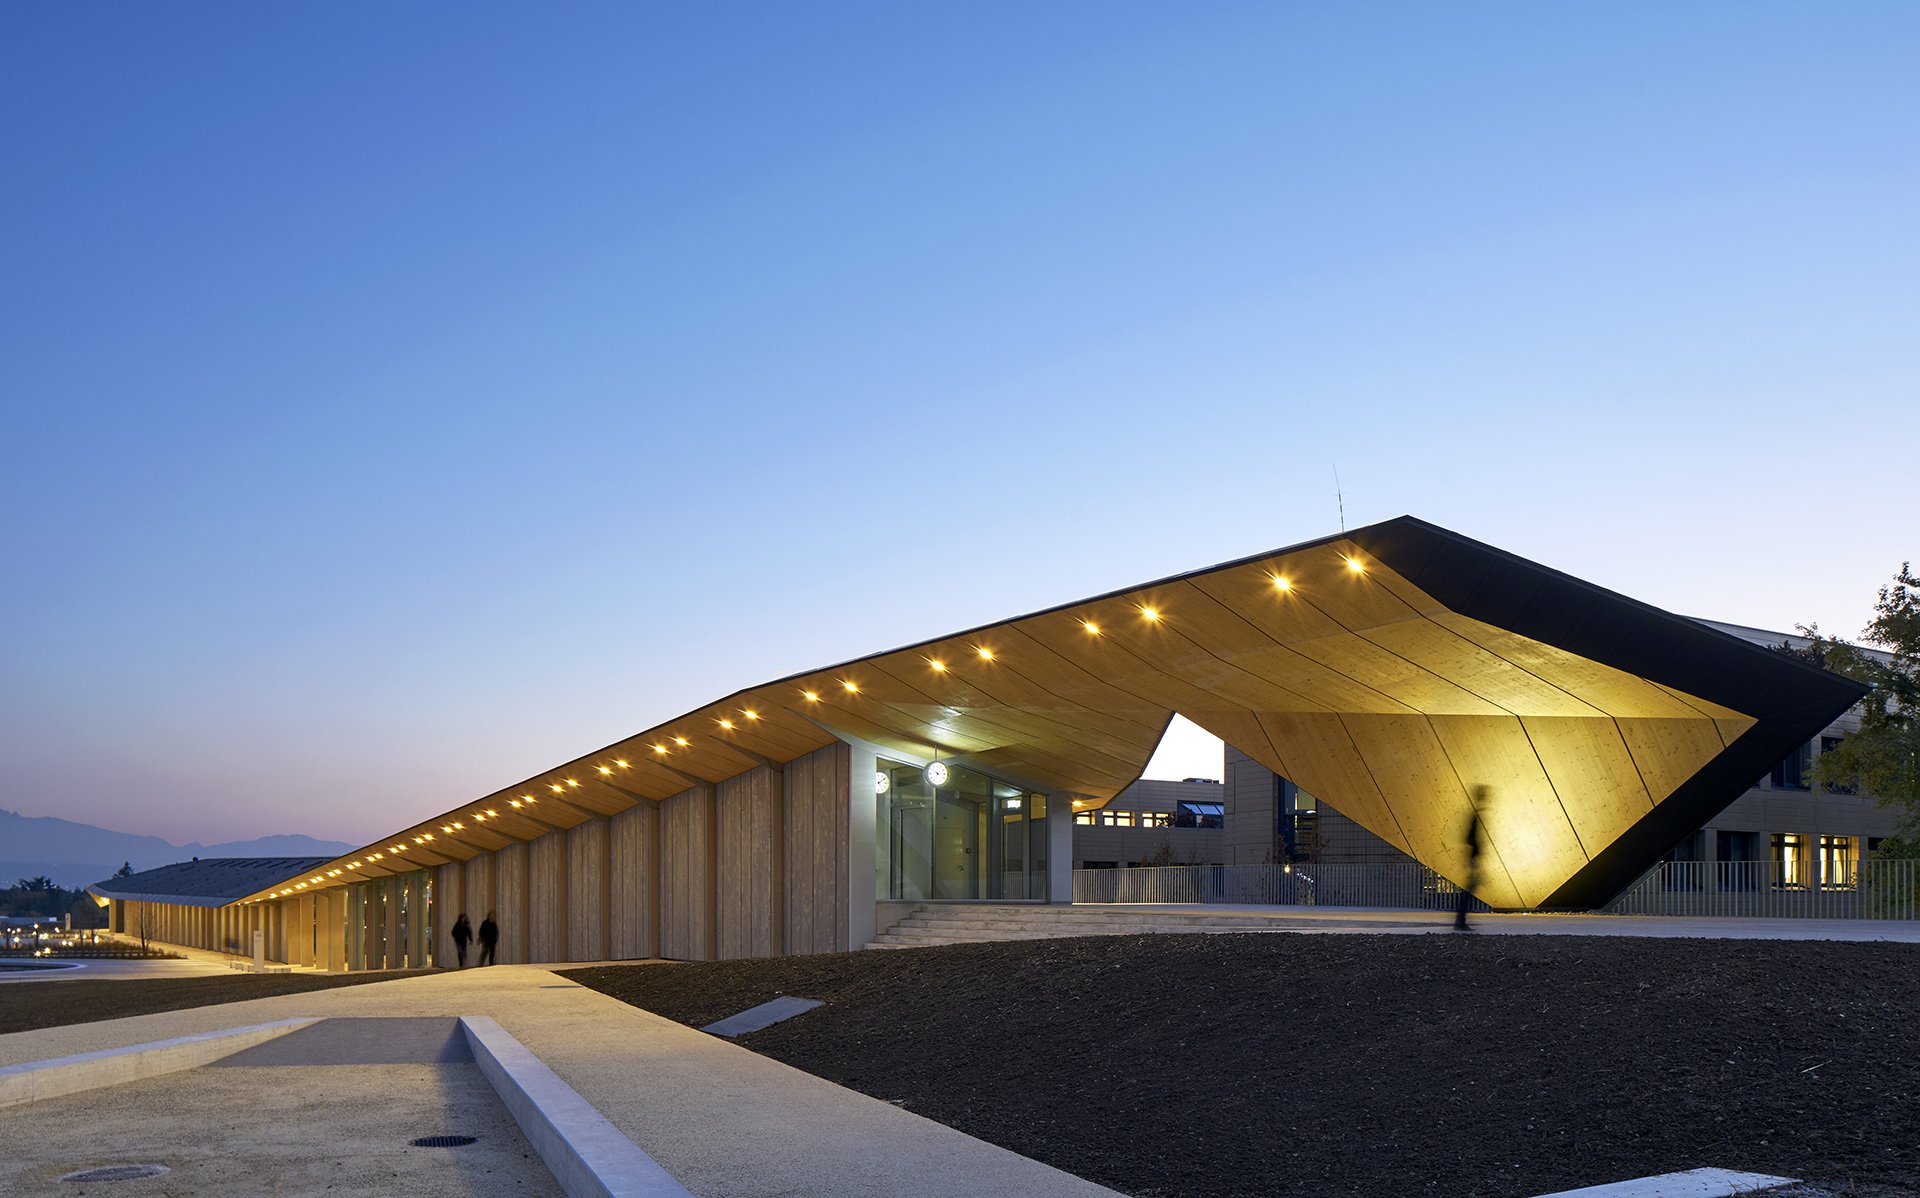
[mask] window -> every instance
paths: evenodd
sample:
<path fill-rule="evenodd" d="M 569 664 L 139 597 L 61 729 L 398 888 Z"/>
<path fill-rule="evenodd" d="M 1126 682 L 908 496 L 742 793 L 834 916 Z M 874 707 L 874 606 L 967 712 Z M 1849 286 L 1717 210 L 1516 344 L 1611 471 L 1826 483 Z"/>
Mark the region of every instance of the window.
<path fill-rule="evenodd" d="M 1851 889 L 1855 881 L 1853 867 L 1853 838 L 1846 836 L 1820 836 L 1819 841 L 1819 883 L 1822 889 Z"/>
<path fill-rule="evenodd" d="M 1778 875 L 1778 885 L 1784 888 L 1803 888 L 1807 883 L 1807 871 L 1808 837 L 1802 834 L 1774 834 L 1772 840 L 1774 861 Z"/>
<path fill-rule="evenodd" d="M 1844 738 L 1837 736 L 1827 736 L 1823 735 L 1820 739 L 1820 753 L 1823 757 L 1839 747 Z M 1856 791 L 1851 785 L 1831 784 L 1825 787 L 1828 793 L 1839 794 L 1852 794 Z"/>
<path fill-rule="evenodd" d="M 1811 763 L 1812 747 L 1811 742 L 1800 746 L 1775 766 L 1772 775 L 1772 785 L 1776 789 L 1808 790 L 1808 774 Z"/>
<path fill-rule="evenodd" d="M 1090 812 L 1075 813 L 1074 820 L 1075 825 L 1088 826 L 1093 826 L 1096 822 L 1094 813 Z"/>
<path fill-rule="evenodd" d="M 1172 823 L 1172 817 L 1170 813 L 1160 812 L 1141 812 L 1139 816 L 1140 827 L 1169 827 Z"/>
<path fill-rule="evenodd" d="M 1181 800 L 1177 804 L 1172 826 L 1183 827 L 1219 828 L 1223 826 L 1224 803 Z"/>

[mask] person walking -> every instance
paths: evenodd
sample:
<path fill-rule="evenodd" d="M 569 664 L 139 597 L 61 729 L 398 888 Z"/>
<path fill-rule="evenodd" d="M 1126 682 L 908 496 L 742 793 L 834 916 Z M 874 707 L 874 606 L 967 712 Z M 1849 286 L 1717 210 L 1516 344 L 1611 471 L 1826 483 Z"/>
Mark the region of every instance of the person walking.
<path fill-rule="evenodd" d="M 473 937 L 473 931 L 466 913 L 460 912 L 451 930 L 451 937 L 456 950 L 457 968 L 463 969 L 466 967 L 469 944 Z"/>
<path fill-rule="evenodd" d="M 1458 889 L 1456 917 L 1453 930 L 1471 931 L 1467 918 L 1473 892 L 1480 880 L 1480 862 L 1485 834 L 1482 812 L 1491 798 L 1491 788 L 1485 785 L 1478 785 L 1473 788 L 1470 800 L 1471 810 L 1465 831 L 1465 842 L 1468 860 L 1465 884 Z"/>
<path fill-rule="evenodd" d="M 480 945 L 479 966 L 485 966 L 493 963 L 499 935 L 499 931 L 493 912 L 489 911 L 479 928 L 478 937 Z"/>

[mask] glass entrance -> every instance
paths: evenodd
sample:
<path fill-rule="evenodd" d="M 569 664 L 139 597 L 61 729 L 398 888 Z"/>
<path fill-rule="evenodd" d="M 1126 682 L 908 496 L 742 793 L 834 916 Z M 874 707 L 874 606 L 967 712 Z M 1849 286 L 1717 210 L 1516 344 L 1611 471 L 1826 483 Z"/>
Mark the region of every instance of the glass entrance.
<path fill-rule="evenodd" d="M 875 780 L 881 866 L 877 872 L 880 898 L 903 900 L 1047 899 L 1046 797 L 967 768 L 940 764 L 924 767 L 881 758 Z"/>

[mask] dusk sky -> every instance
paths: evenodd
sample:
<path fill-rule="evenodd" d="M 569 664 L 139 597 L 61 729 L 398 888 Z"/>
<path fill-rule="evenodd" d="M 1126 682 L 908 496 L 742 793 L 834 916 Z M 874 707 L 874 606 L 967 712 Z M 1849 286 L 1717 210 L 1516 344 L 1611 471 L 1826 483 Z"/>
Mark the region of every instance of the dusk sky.
<path fill-rule="evenodd" d="M 0 384 L 6 583 L 0 602 L 0 807 L 187 841 L 299 832 L 362 843 L 753 683 L 1339 530 L 1336 469 L 1349 527 L 1408 513 L 1673 611 L 1771 628 L 1858 633 L 1878 587 L 1920 549 L 1913 490 L 1920 435 L 1920 7 L 1910 3 L 1228 4 L 1022 3 L 956 4 L 7 4 L 0 16 Z M 1201 745 L 1150 772 L 1218 775 L 1218 749 Z"/>

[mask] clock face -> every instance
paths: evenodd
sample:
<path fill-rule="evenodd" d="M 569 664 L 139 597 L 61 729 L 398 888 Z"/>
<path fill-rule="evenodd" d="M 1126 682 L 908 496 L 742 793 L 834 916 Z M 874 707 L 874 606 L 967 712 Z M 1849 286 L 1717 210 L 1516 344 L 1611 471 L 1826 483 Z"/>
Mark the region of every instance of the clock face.
<path fill-rule="evenodd" d="M 947 782 L 949 774 L 948 768 L 941 762 L 936 761 L 928 766 L 925 772 L 925 776 L 928 782 L 936 788 L 942 786 Z"/>
<path fill-rule="evenodd" d="M 890 776 L 885 770 L 876 771 L 875 782 L 876 794 L 883 795 L 889 792 L 890 786 Z"/>

